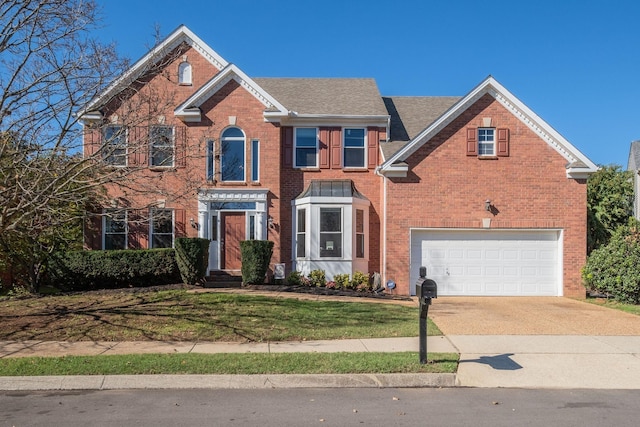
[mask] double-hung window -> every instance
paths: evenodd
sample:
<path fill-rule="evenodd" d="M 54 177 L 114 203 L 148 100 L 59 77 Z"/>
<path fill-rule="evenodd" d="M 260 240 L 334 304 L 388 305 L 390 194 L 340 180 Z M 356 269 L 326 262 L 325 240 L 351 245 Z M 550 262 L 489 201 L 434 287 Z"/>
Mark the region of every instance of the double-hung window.
<path fill-rule="evenodd" d="M 342 258 L 342 208 L 320 208 L 320 257 L 329 257 Z"/>
<path fill-rule="evenodd" d="M 126 127 L 119 125 L 109 125 L 104 129 L 103 140 L 103 159 L 108 165 L 115 166 L 126 166 L 127 162 L 127 146 Z"/>
<path fill-rule="evenodd" d="M 150 235 L 151 248 L 169 248 L 173 247 L 174 229 L 174 217 L 172 209 L 152 209 L 151 214 L 151 237 Z"/>
<path fill-rule="evenodd" d="M 365 167 L 365 129 L 358 128 L 354 129 L 346 128 L 344 130 L 344 167 Z"/>
<path fill-rule="evenodd" d="M 150 159 L 152 167 L 174 167 L 175 151 L 174 129 L 170 126 L 159 126 L 151 126 L 149 131 L 151 154 Z"/>
<path fill-rule="evenodd" d="M 495 156 L 495 128 L 478 128 L 478 156 Z"/>
<path fill-rule="evenodd" d="M 295 128 L 295 167 L 303 168 L 308 167 L 317 167 L 318 163 L 318 133 L 316 128 Z"/>
<path fill-rule="evenodd" d="M 296 228 L 296 258 L 304 258 L 306 255 L 306 209 L 297 209 Z"/>
<path fill-rule="evenodd" d="M 125 249 L 127 248 L 127 212 L 124 210 L 119 210 L 109 209 L 104 212 L 103 226 L 104 234 L 103 232 L 104 242 L 103 248 L 106 250 Z"/>

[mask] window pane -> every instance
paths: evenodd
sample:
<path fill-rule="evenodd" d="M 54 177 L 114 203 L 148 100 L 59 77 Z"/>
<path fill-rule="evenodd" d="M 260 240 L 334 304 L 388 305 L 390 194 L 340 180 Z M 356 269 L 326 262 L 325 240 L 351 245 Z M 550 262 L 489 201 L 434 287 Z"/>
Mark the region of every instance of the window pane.
<path fill-rule="evenodd" d="M 345 148 L 344 153 L 344 167 L 364 167 L 364 148 L 361 149 L 357 148 Z"/>
<path fill-rule="evenodd" d="M 320 232 L 328 232 L 341 231 L 341 208 L 320 208 Z"/>
<path fill-rule="evenodd" d="M 259 140 L 252 140 L 251 149 L 251 161 L 252 165 L 251 172 L 251 180 L 255 182 L 259 180 Z"/>
<path fill-rule="evenodd" d="M 223 138 L 240 138 L 244 139 L 244 135 L 241 129 L 233 127 L 225 130 L 222 135 Z"/>
<path fill-rule="evenodd" d="M 298 233 L 297 235 L 296 248 L 296 257 L 300 258 L 304 258 L 306 255 L 305 251 L 306 245 L 306 234 L 304 233 Z"/>
<path fill-rule="evenodd" d="M 364 233 L 364 211 L 361 209 L 356 209 L 356 233 Z"/>
<path fill-rule="evenodd" d="M 244 181 L 244 169 L 245 165 L 244 150 L 244 140 L 237 141 L 235 140 L 223 140 L 222 143 L 221 166 L 221 179 L 224 181 Z"/>
<path fill-rule="evenodd" d="M 316 148 L 296 148 L 296 166 L 311 167 L 316 167 Z"/>
<path fill-rule="evenodd" d="M 345 129 L 345 147 L 364 147 L 364 129 Z"/>
<path fill-rule="evenodd" d="M 160 209 L 152 211 L 151 244 L 151 248 L 169 248 L 173 246 L 173 212 L 169 209 Z"/>
<path fill-rule="evenodd" d="M 207 140 L 207 180 L 213 180 L 214 176 L 215 168 L 215 161 L 214 140 Z"/>
<path fill-rule="evenodd" d="M 126 166 L 126 131 L 124 127 L 119 125 L 110 125 L 105 128 L 104 137 L 103 158 L 107 164 L 118 166 Z"/>
<path fill-rule="evenodd" d="M 320 233 L 320 257 L 342 257 L 342 233 Z"/>
<path fill-rule="evenodd" d="M 218 220 L 217 215 L 213 215 L 211 219 L 211 228 L 210 232 L 211 240 L 213 241 L 217 241 L 218 239 L 217 234 L 217 228 Z"/>
<path fill-rule="evenodd" d="M 113 234 L 111 235 L 105 235 L 105 245 L 104 250 L 119 250 L 126 249 L 126 236 L 123 234 Z"/>
<path fill-rule="evenodd" d="M 300 232 L 305 232 L 306 228 L 306 210 L 304 209 L 299 209 L 297 212 L 297 231 Z"/>
<path fill-rule="evenodd" d="M 356 237 L 356 257 L 359 258 L 364 258 L 365 254 L 364 247 L 365 238 L 364 234 L 357 234 Z"/>
<path fill-rule="evenodd" d="M 316 135 L 317 133 L 315 128 L 296 128 L 296 146 L 300 147 L 304 146 L 305 147 L 316 147 Z"/>
<path fill-rule="evenodd" d="M 168 126 L 152 126 L 150 129 L 151 151 L 151 166 L 173 166 L 174 161 L 173 156 L 174 151 L 173 128 Z"/>

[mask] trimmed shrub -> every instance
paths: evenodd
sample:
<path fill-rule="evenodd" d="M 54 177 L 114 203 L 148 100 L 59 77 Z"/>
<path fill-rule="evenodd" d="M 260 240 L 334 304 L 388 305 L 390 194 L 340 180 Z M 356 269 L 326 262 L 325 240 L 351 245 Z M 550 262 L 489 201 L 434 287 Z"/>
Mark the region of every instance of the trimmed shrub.
<path fill-rule="evenodd" d="M 264 283 L 266 275 L 273 252 L 274 242 L 263 240 L 247 240 L 240 242 L 242 264 L 241 268 L 243 283 L 248 284 L 260 284 Z"/>
<path fill-rule="evenodd" d="M 77 251 L 61 253 L 53 257 L 48 274 L 48 284 L 66 290 L 81 291 L 85 290 L 162 285 L 181 282 L 173 249 L 151 249 L 149 250 Z"/>
<path fill-rule="evenodd" d="M 316 269 L 317 270 L 312 270 L 309 274 L 310 287 L 325 287 L 326 283 L 326 277 L 325 272 L 324 270 Z"/>
<path fill-rule="evenodd" d="M 600 247 L 591 253 L 582 272 L 582 276 L 587 289 L 609 296 L 620 302 L 635 304 L 640 304 L 640 224 L 633 218 L 629 224 L 618 228 L 613 234 L 608 244 Z"/>
<path fill-rule="evenodd" d="M 359 271 L 357 271 L 353 274 L 352 285 L 353 288 L 359 291 L 370 291 L 371 287 L 369 277 L 368 275 Z"/>
<path fill-rule="evenodd" d="M 286 277 L 285 282 L 288 285 L 295 286 L 299 286 L 304 284 L 304 278 L 299 271 L 295 270 L 294 270 Z"/>
<path fill-rule="evenodd" d="M 176 261 L 183 283 L 193 285 L 204 282 L 204 279 L 207 273 L 209 252 L 209 240 L 202 238 L 177 238 L 175 241 L 175 255 Z"/>
<path fill-rule="evenodd" d="M 350 275 L 348 274 L 338 274 L 334 275 L 334 281 L 336 285 L 336 289 L 348 289 L 349 287 L 350 279 Z"/>

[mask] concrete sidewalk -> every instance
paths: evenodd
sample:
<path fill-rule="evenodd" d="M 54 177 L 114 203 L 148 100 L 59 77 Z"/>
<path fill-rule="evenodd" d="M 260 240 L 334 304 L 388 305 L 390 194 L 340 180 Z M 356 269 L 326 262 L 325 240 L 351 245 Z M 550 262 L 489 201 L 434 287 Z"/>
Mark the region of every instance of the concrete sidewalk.
<path fill-rule="evenodd" d="M 460 363 L 457 374 L 275 375 L 171 375 L 30 377 L 0 377 L 0 390 L 138 389 L 161 388 L 287 388 L 314 387 L 484 387 L 551 388 L 640 389 L 640 336 L 528 335 L 452 335 L 428 337 L 428 353 L 460 353 Z M 0 342 L 0 357 L 6 357 L 151 353 L 324 352 L 398 352 L 418 350 L 418 337 L 411 338 L 360 339 L 327 341 L 261 343 L 129 342 L 112 343 L 108 342 Z"/>

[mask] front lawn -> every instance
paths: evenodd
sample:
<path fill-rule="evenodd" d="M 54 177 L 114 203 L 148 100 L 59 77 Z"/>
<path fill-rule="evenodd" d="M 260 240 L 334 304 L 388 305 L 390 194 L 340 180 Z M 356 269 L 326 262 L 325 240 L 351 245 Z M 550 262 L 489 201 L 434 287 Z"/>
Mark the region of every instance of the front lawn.
<path fill-rule="evenodd" d="M 89 341 L 135 341 L 142 340 L 248 342 L 414 336 L 418 336 L 418 308 L 399 305 L 361 302 L 311 301 L 287 298 L 220 293 L 191 293 L 184 290 L 158 290 L 136 290 L 89 292 L 79 294 L 47 296 L 22 299 L 0 299 L 0 340 Z M 436 326 L 429 320 L 428 335 L 442 335 Z"/>

